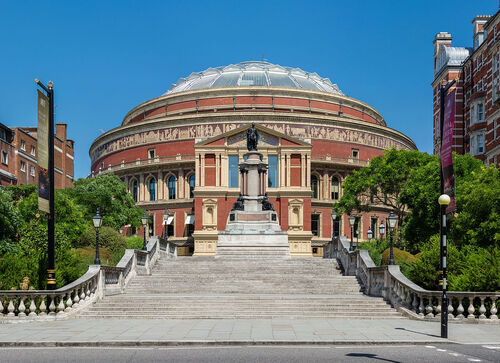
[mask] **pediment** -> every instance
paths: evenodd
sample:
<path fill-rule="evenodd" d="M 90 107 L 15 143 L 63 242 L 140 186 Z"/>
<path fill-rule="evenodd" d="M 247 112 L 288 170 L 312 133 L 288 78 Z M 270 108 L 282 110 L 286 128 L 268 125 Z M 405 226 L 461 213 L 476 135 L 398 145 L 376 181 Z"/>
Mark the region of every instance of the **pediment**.
<path fill-rule="evenodd" d="M 292 137 L 255 123 L 255 127 L 259 133 L 259 140 L 258 147 L 265 147 L 290 146 L 304 146 L 311 147 L 311 144 L 298 138 Z M 246 125 L 202 141 L 195 144 L 195 148 L 201 146 L 217 146 L 226 145 L 229 147 L 242 147 L 246 146 L 246 132 L 251 127 L 251 123 Z"/>

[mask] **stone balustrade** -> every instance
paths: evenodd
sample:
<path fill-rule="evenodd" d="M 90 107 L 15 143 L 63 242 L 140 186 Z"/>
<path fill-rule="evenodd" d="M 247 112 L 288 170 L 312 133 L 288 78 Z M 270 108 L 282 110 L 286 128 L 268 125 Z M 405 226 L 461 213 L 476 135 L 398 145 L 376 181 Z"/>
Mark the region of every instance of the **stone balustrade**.
<path fill-rule="evenodd" d="M 124 255 L 116 266 L 90 265 L 88 271 L 75 281 L 57 290 L 0 290 L 0 323 L 7 322 L 19 322 L 37 320 L 54 320 L 67 318 L 107 295 L 122 293 L 130 279 L 138 273 L 145 274 L 151 274 L 150 269 L 159 257 L 162 250 L 158 237 L 151 237 L 146 251 L 138 250 L 126 250 Z"/>
<path fill-rule="evenodd" d="M 426 290 L 411 281 L 402 274 L 398 265 L 376 266 L 370 257 L 367 250 L 349 251 L 349 244 L 346 237 L 343 236 L 325 246 L 324 258 L 337 258 L 344 270 L 345 275 L 357 276 L 361 283 L 363 291 L 368 295 L 382 297 L 405 315 L 414 319 L 422 319 L 434 321 L 439 321 L 443 308 L 441 304 L 442 292 Z M 449 322 L 480 322 L 499 323 L 500 292 L 459 292 L 447 291 L 449 303 L 447 309 Z"/>

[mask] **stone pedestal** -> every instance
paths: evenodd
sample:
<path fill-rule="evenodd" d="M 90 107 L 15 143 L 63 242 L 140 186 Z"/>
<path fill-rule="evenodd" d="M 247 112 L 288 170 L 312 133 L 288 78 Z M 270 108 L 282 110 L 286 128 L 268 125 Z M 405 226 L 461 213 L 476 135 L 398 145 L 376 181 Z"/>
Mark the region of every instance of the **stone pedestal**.
<path fill-rule="evenodd" d="M 290 258 L 290 251 L 287 232 L 281 230 L 276 213 L 267 199 L 265 192 L 267 165 L 261 159 L 261 154 L 255 151 L 251 151 L 245 155 L 246 159 L 240 166 L 242 184 L 240 190 L 242 205 L 237 206 L 231 211 L 224 231 L 219 231 L 216 258 L 224 257 L 241 258 L 274 258 L 279 257 Z"/>

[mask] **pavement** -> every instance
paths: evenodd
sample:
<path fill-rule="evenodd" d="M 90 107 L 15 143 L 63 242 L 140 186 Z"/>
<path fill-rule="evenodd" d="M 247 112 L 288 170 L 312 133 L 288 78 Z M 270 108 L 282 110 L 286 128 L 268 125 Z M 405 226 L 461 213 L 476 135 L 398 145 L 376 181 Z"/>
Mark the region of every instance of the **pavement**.
<path fill-rule="evenodd" d="M 403 344 L 458 343 L 463 344 L 498 344 L 500 340 L 500 324 L 449 324 L 449 339 L 440 339 L 440 323 L 400 319 L 369 320 L 359 319 L 242 319 L 211 319 L 185 320 L 93 319 L 73 318 L 68 320 L 26 322 L 14 324 L 0 324 L 0 347 L 46 347 L 69 346 L 79 347 L 99 346 L 106 347 L 145 346 L 216 345 L 290 345 Z"/>

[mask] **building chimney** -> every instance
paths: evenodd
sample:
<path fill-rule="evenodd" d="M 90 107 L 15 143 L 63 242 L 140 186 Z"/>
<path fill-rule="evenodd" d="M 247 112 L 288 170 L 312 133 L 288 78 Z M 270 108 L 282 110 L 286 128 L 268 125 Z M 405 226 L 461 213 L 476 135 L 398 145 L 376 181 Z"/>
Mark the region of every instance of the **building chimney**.
<path fill-rule="evenodd" d="M 478 15 L 472 20 L 473 28 L 473 46 L 474 50 L 478 48 L 482 43 L 485 39 L 485 31 L 484 26 L 491 16 L 487 15 Z"/>
<path fill-rule="evenodd" d="M 437 34 L 436 34 L 435 38 L 433 42 L 434 46 L 434 69 L 436 73 L 437 62 L 437 58 L 440 47 L 443 45 L 447 47 L 450 47 L 452 42 L 452 35 L 449 33 L 445 32 L 441 32 Z"/>
<path fill-rule="evenodd" d="M 65 123 L 56 123 L 56 136 L 60 139 L 64 141 L 66 141 L 67 133 L 67 124 Z"/>

